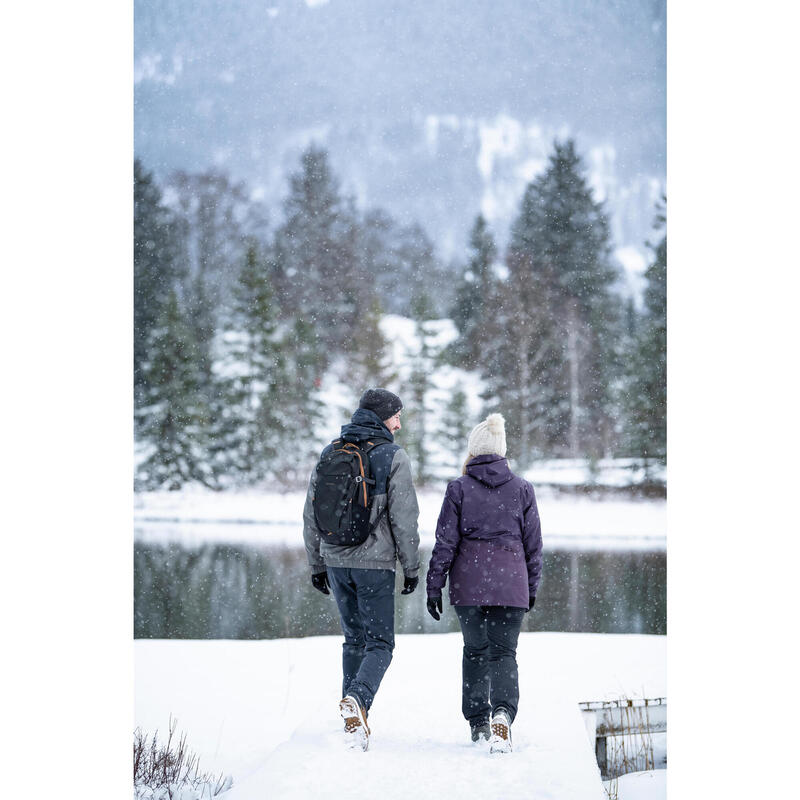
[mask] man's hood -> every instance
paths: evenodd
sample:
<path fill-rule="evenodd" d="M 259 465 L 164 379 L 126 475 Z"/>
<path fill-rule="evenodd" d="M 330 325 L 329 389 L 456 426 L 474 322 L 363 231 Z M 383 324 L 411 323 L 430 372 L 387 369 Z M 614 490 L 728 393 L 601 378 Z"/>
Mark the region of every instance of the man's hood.
<path fill-rule="evenodd" d="M 377 438 L 383 439 L 394 442 L 394 436 L 373 411 L 367 409 L 359 408 L 352 414 L 351 422 L 341 427 L 341 437 L 348 441 L 357 442 Z"/>
<path fill-rule="evenodd" d="M 466 467 L 467 474 L 491 488 L 495 488 L 504 484 L 511 480 L 514 476 L 509 467 L 506 459 L 496 454 L 475 456 Z"/>

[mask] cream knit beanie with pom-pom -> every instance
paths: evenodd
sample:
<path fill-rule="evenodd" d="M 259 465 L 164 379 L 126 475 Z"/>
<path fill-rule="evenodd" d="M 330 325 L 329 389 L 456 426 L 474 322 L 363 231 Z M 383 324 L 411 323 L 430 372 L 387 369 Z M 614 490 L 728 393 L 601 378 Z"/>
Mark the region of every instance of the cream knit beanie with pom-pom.
<path fill-rule="evenodd" d="M 505 421 L 500 413 L 493 413 L 475 427 L 469 435 L 468 448 L 470 456 L 475 456 L 487 454 L 497 454 L 505 458 L 506 451 Z"/>

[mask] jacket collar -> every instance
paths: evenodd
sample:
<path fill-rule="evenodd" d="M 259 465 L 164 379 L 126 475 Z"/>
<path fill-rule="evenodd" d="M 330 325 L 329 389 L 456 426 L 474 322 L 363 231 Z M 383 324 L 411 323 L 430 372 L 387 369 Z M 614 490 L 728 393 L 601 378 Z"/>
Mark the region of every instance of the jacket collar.
<path fill-rule="evenodd" d="M 367 409 L 359 408 L 352 414 L 351 422 L 341 427 L 341 437 L 351 441 L 360 441 L 372 438 L 378 438 L 394 442 L 394 436 L 374 412 Z"/>

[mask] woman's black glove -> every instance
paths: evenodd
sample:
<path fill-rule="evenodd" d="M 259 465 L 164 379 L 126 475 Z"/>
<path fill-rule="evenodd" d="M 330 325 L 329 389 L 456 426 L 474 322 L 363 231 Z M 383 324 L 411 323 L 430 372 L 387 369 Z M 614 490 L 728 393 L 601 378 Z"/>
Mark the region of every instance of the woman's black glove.
<path fill-rule="evenodd" d="M 529 600 L 529 604 L 528 611 L 532 610 L 534 606 L 536 598 L 535 596 L 530 596 Z"/>
<path fill-rule="evenodd" d="M 440 615 L 442 611 L 442 596 L 429 596 L 427 600 L 427 609 L 431 616 L 437 621 L 440 619 Z"/>
<path fill-rule="evenodd" d="M 318 573 L 314 574 L 313 573 L 311 578 L 314 588 L 327 595 L 330 594 L 328 577 L 326 571 Z"/>
<path fill-rule="evenodd" d="M 411 578 L 406 576 L 404 579 L 404 587 L 400 594 L 406 595 L 410 594 L 414 591 L 417 586 L 419 581 L 419 577 L 415 577 Z"/>

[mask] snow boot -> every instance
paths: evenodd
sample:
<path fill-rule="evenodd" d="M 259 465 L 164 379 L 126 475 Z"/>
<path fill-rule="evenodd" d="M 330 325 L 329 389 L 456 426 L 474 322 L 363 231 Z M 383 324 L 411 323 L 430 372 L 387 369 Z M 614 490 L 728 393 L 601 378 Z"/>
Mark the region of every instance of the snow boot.
<path fill-rule="evenodd" d="M 345 738 L 347 746 L 351 749 L 359 749 L 365 752 L 368 748 L 370 731 L 366 719 L 366 712 L 355 696 L 347 695 L 339 703 L 340 714 L 345 724 Z"/>
<path fill-rule="evenodd" d="M 502 708 L 492 714 L 491 723 L 491 736 L 489 740 L 489 745 L 490 753 L 510 753 L 512 749 L 511 735 L 510 728 L 511 724 L 506 710 Z"/>
<path fill-rule="evenodd" d="M 471 726 L 471 738 L 473 743 L 485 744 L 490 739 L 492 731 L 489 722 L 485 722 L 479 723 Z"/>

